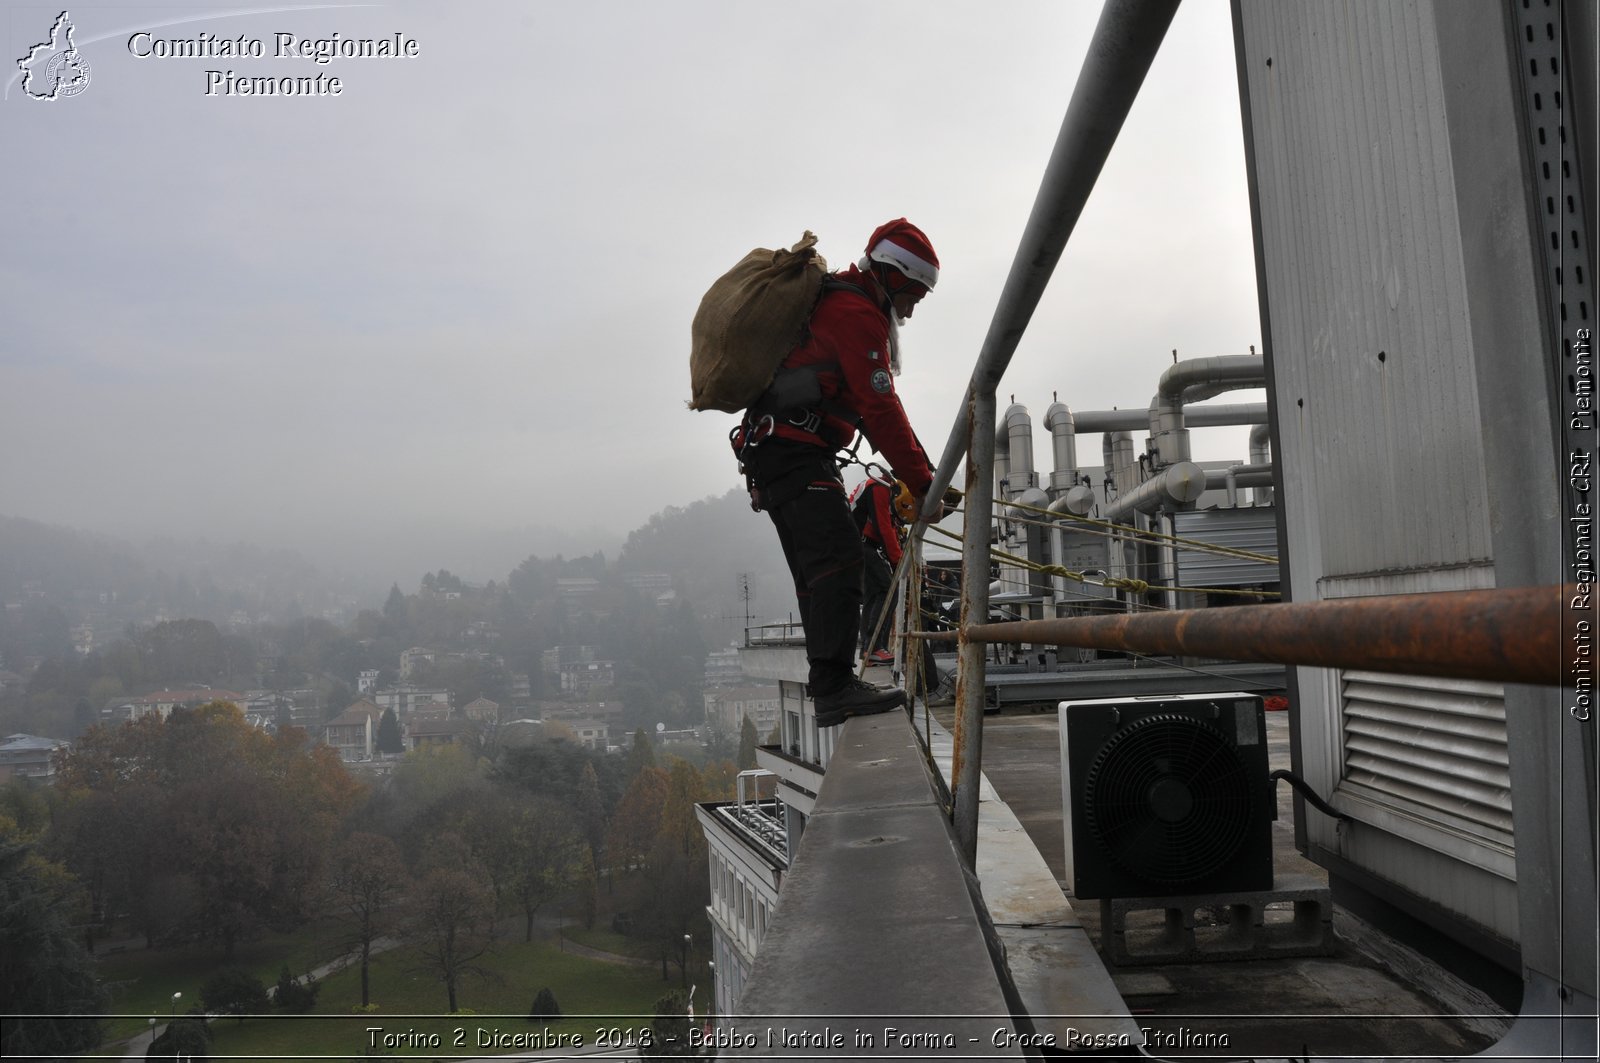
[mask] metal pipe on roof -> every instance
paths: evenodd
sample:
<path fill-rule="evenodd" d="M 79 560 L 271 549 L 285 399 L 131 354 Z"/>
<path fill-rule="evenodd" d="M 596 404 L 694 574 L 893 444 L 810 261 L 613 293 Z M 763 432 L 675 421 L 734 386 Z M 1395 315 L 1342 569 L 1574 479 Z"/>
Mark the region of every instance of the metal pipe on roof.
<path fill-rule="evenodd" d="M 1253 426 L 1249 435 L 1248 451 L 1250 464 L 1255 465 L 1265 465 L 1269 463 L 1270 447 L 1270 426 L 1265 423 L 1260 423 Z"/>
<path fill-rule="evenodd" d="M 962 626 L 963 645 L 994 643 L 1039 643 L 1167 655 L 1192 656 L 1542 685 L 1559 685 L 1577 663 L 1577 647 L 1562 638 L 1564 606 L 1579 593 L 1579 584 L 1380 596 L 1134 614 L 1119 614 Z"/>
<path fill-rule="evenodd" d="M 1031 487 L 1019 493 L 1011 500 L 1013 504 L 1004 510 L 1004 515 L 1014 521 L 1025 521 L 1034 518 L 1033 510 L 1045 509 L 1050 501 L 1045 491 L 1037 487 Z"/>
<path fill-rule="evenodd" d="M 1175 587 L 1178 577 L 1176 550 L 1173 538 L 1176 532 L 1175 523 L 1170 512 L 1164 512 L 1158 515 L 1158 529 L 1166 537 L 1158 545 L 1161 584 L 1166 588 L 1162 593 L 1165 606 L 1168 610 L 1177 610 L 1177 592 Z"/>
<path fill-rule="evenodd" d="M 1008 436 L 1007 473 L 1008 497 L 1014 499 L 1020 493 L 1036 485 L 1033 456 L 1032 421 L 1026 406 L 1014 403 L 1007 409 L 1004 420 L 1004 426 Z"/>
<path fill-rule="evenodd" d="M 1139 482 L 1138 462 L 1134 452 L 1133 436 L 1127 432 L 1108 432 L 1103 436 L 1102 449 L 1106 472 L 1110 475 L 1118 496 L 1130 492 L 1136 488 Z"/>
<path fill-rule="evenodd" d="M 1249 436 L 1248 453 L 1250 465 L 1270 467 L 1270 426 L 1262 422 L 1253 426 Z M 1272 483 L 1254 488 L 1252 495 L 1252 506 L 1271 505 L 1273 498 Z"/>
<path fill-rule="evenodd" d="M 1075 516 L 1087 516 L 1094 508 L 1096 500 L 1092 489 L 1080 483 L 1071 487 L 1063 494 L 1050 503 L 1047 508 L 1051 513 L 1068 514 Z"/>
<path fill-rule="evenodd" d="M 1200 401 L 1231 390 L 1265 386 L 1264 358 L 1254 354 L 1245 356 L 1225 356 L 1190 359 L 1178 362 L 1164 372 L 1149 406 L 1148 423 L 1153 442 L 1153 457 L 1161 467 L 1190 459 L 1189 441 L 1185 418 L 1185 404 Z"/>
<path fill-rule="evenodd" d="M 1004 421 L 997 421 L 994 430 L 993 491 L 994 498 L 1004 499 L 1004 484 L 1010 473 L 1009 435 Z"/>
<path fill-rule="evenodd" d="M 1264 358 L 1259 354 L 1206 357 L 1183 360 L 1169 367 L 1158 381 L 1157 401 L 1167 405 L 1195 402 L 1232 390 L 1253 386 L 1264 386 Z"/>
<path fill-rule="evenodd" d="M 1132 440 L 1128 432 L 1124 431 L 1105 432 L 1102 439 L 1103 462 L 1117 495 L 1114 500 L 1110 489 L 1105 492 L 1108 520 L 1111 506 L 1120 500 L 1125 490 L 1131 490 L 1130 482 L 1135 478 L 1124 468 L 1132 454 Z M 1115 533 L 1106 539 L 1107 557 L 1107 571 L 1115 580 L 1127 578 L 1127 545 Z M 1130 600 L 1128 607 L 1133 608 Z"/>
<path fill-rule="evenodd" d="M 1199 465 L 1187 461 L 1166 467 L 1163 471 L 1107 504 L 1104 515 L 1107 520 L 1115 521 L 1132 512 L 1151 513 L 1163 508 L 1187 506 L 1197 500 L 1209 484 L 1207 474 Z"/>
<path fill-rule="evenodd" d="M 1031 418 L 1025 406 L 1013 402 L 995 428 L 995 499 L 1013 500 L 1023 491 L 1036 485 L 1033 463 Z"/>
<path fill-rule="evenodd" d="M 1052 500 L 1057 499 L 1076 485 L 1077 466 L 1074 416 L 1066 405 L 1055 400 L 1046 412 L 1042 422 L 1051 435 L 1053 461 L 1048 490 Z"/>
<path fill-rule="evenodd" d="M 1259 489 L 1264 486 L 1270 489 L 1273 482 L 1274 471 L 1271 465 L 1257 465 L 1235 464 L 1222 471 L 1209 469 L 1206 473 L 1206 489 L 1222 487 L 1227 491 L 1228 508 L 1237 508 L 1237 490 L 1240 485 Z"/>
<path fill-rule="evenodd" d="M 1191 427 L 1235 426 L 1247 424 L 1266 426 L 1269 414 L 1268 405 L 1264 402 L 1252 403 L 1231 403 L 1197 407 L 1185 410 L 1186 424 Z"/>
<path fill-rule="evenodd" d="M 1210 427 L 1244 425 L 1266 425 L 1268 417 L 1267 403 L 1233 403 L 1199 407 L 1185 411 L 1185 422 L 1188 427 Z M 1149 428 L 1150 418 L 1148 409 L 1088 411 L 1073 414 L 1076 433 L 1081 434 L 1110 431 L 1135 431 Z"/>

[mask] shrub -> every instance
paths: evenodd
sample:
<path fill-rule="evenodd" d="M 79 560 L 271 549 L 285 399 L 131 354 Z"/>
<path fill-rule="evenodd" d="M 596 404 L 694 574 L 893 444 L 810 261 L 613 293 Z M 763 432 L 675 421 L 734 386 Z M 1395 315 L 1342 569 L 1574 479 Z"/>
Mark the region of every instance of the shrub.
<path fill-rule="evenodd" d="M 560 1018 L 563 1013 L 550 988 L 544 987 L 537 993 L 530 1007 L 528 1018 L 532 1020 L 542 1020 Z"/>
<path fill-rule="evenodd" d="M 268 1001 L 267 989 L 260 980 L 241 967 L 229 966 L 218 969 L 202 983 L 200 991 L 201 1002 L 206 1012 L 242 1016 L 246 1014 L 265 1011 Z"/>
<path fill-rule="evenodd" d="M 641 1056 L 662 1056 L 697 1055 L 697 1048 L 691 1044 L 690 1035 L 691 1026 L 687 1014 L 687 998 L 682 994 L 673 992 L 659 998 L 655 1004 L 655 1015 L 651 1023 L 650 1043 L 641 1048 Z"/>
<path fill-rule="evenodd" d="M 274 1000 L 278 1008 L 289 1013 L 302 1014 L 310 1011 L 315 1003 L 321 987 L 320 983 L 308 975 L 303 983 L 293 978 L 286 964 L 282 967 L 275 989 Z"/>

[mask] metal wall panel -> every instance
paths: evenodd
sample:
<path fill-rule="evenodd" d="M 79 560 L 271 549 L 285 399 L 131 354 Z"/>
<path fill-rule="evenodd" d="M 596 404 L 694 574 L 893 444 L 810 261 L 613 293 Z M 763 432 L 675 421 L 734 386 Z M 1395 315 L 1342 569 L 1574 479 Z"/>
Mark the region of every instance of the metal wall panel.
<path fill-rule="evenodd" d="M 1219 546 L 1277 557 L 1279 553 L 1275 509 L 1263 506 L 1189 511 L 1174 514 L 1175 535 L 1196 540 Z M 1244 585 L 1275 584 L 1279 581 L 1279 566 L 1180 546 L 1176 550 L 1178 585 L 1188 587 L 1235 587 Z"/>
<path fill-rule="evenodd" d="M 1433 4 L 1425 2 L 1240 0 L 1241 73 L 1250 121 L 1263 304 L 1267 309 L 1277 436 L 1273 440 L 1287 540 L 1284 556 L 1297 599 L 1493 585 L 1493 557 L 1474 349 Z M 1512 865 L 1503 714 L 1493 693 L 1431 680 L 1409 683 L 1303 670 L 1299 693 L 1302 767 L 1310 782 L 1358 820 L 1361 829 L 1342 832 L 1322 816 L 1306 820 L 1310 842 L 1508 941 L 1518 938 L 1516 906 L 1508 902 Z M 1449 724 L 1466 718 L 1479 733 L 1471 740 L 1452 740 Z"/>
<path fill-rule="evenodd" d="M 1278 449 L 1295 541 L 1315 527 L 1319 549 L 1294 558 L 1310 566 L 1303 588 L 1325 575 L 1404 570 L 1485 559 L 1490 556 L 1482 450 L 1470 412 L 1477 402 L 1442 97 L 1427 5 L 1373 0 L 1362 3 L 1245 3 L 1245 35 L 1258 167 L 1262 230 L 1281 431 Z"/>

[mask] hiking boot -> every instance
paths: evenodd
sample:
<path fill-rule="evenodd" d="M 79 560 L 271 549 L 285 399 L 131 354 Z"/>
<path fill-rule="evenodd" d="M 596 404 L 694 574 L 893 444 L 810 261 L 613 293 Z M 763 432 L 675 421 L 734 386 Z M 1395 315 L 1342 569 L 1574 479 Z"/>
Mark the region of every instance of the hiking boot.
<path fill-rule="evenodd" d="M 824 728 L 838 726 L 851 716 L 866 716 L 884 713 L 904 704 L 905 691 L 895 688 L 879 688 L 852 676 L 847 683 L 838 690 L 815 698 L 815 703 L 818 726 Z"/>

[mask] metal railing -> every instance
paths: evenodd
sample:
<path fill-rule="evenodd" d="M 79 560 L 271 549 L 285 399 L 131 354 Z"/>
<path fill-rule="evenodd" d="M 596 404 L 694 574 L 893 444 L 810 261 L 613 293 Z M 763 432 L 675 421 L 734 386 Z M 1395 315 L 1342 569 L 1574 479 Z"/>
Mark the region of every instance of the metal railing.
<path fill-rule="evenodd" d="M 963 552 L 963 619 L 987 616 L 988 580 L 988 524 L 991 505 L 997 387 L 1037 306 L 1176 11 L 1179 0 L 1110 0 L 1102 11 L 1020 244 L 928 496 L 928 504 L 912 530 L 913 540 L 923 532 L 965 452 L 967 529 Z M 983 645 L 964 639 L 959 648 L 954 766 L 954 823 L 958 841 L 970 867 L 975 862 L 985 676 Z"/>

